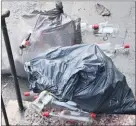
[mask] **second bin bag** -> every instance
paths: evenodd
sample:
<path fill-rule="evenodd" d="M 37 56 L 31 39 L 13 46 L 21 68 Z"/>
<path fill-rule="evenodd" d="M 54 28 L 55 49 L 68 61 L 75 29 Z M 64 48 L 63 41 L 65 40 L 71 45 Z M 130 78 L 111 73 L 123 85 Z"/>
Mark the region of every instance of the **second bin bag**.
<path fill-rule="evenodd" d="M 23 68 L 25 62 L 34 58 L 52 47 L 61 46 L 71 46 L 78 43 L 78 44 L 81 43 L 81 38 L 80 23 L 81 19 L 80 18 L 76 16 L 72 16 L 68 15 L 64 12 L 63 11 L 63 6 L 61 2 L 57 2 L 59 3 L 56 3 L 56 8 L 46 11 L 40 11 L 34 10 L 32 13 L 28 14 L 22 15 L 16 29 L 14 31 L 13 39 L 11 39 L 11 44 L 15 62 L 16 67 L 17 75 L 22 77 L 26 77 L 26 74 Z M 9 73 L 10 69 L 8 61 L 6 56 L 4 52 L 2 60 L 3 59 L 4 59 L 2 63 L 2 73 Z"/>
<path fill-rule="evenodd" d="M 133 94 L 126 81 L 126 77 L 116 68 L 111 58 L 107 57 L 101 49 L 95 44 L 91 45 L 82 44 L 80 45 L 75 45 L 71 47 L 61 47 L 53 49 L 38 57 L 30 61 L 25 63 L 25 69 L 28 74 L 28 78 L 30 85 L 30 90 L 33 90 L 35 92 L 40 92 L 46 90 L 52 93 L 61 101 L 73 101 L 78 104 L 80 108 L 88 112 L 105 113 L 118 113 L 122 114 L 131 113 L 133 114 L 136 113 L 136 102 Z"/>

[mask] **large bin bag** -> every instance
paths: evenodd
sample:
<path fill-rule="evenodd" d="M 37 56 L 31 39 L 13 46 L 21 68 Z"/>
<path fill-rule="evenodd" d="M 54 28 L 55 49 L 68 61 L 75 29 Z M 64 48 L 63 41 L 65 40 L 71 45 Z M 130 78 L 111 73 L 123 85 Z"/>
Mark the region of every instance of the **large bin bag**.
<path fill-rule="evenodd" d="M 121 114 L 130 113 L 136 113 L 136 102 L 133 95 L 132 90 L 128 87 L 125 76 L 117 69 L 110 58 L 106 56 L 103 52 L 97 45 L 92 45 L 81 44 L 70 47 L 62 47 L 50 50 L 50 51 L 30 61 L 25 63 L 25 69 L 28 74 L 28 78 L 30 85 L 30 90 L 33 90 L 35 92 L 40 92 L 46 90 L 52 93 L 57 96 L 60 100 L 64 101 L 71 100 L 75 102 L 84 110 L 89 112 L 104 113 L 123 113 Z"/>
<path fill-rule="evenodd" d="M 80 23 L 81 19 L 79 17 L 75 16 L 70 16 L 64 13 L 62 4 L 56 4 L 56 8 L 53 9 L 48 11 L 43 11 L 45 12 L 35 10 L 30 14 L 22 15 L 19 23 L 16 30 L 14 30 L 13 38 L 15 43 L 11 43 L 13 48 L 12 48 L 14 56 L 15 63 L 17 72 L 17 75 L 22 77 L 26 77 L 26 74 L 23 68 L 25 62 L 35 57 L 44 52 L 52 47 L 61 46 L 70 46 L 72 45 L 81 43 L 81 36 Z M 7 60 L 3 60 L 2 67 L 2 73 L 7 72 L 5 73 L 10 72 L 8 60 L 6 63 L 5 61 Z M 25 40 L 29 41 L 29 45 L 22 49 L 19 48 L 22 44 L 24 40 Z"/>

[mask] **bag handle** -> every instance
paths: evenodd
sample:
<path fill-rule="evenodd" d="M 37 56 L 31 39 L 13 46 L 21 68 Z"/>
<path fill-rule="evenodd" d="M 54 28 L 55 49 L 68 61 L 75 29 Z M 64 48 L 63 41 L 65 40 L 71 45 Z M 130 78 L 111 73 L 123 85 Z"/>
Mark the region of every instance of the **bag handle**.
<path fill-rule="evenodd" d="M 56 9 L 58 10 L 62 13 L 64 13 L 63 8 L 62 1 L 60 0 L 56 0 Z"/>

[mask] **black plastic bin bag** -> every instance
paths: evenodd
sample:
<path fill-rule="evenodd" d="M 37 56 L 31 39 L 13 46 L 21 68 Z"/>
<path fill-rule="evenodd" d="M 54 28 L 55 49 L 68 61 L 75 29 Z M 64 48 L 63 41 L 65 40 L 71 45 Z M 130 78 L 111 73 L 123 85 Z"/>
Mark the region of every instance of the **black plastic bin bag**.
<path fill-rule="evenodd" d="M 106 56 L 103 52 L 98 46 L 94 45 L 89 45 L 84 44 L 80 45 L 75 45 L 71 47 L 62 47 L 55 49 L 53 49 L 38 57 L 25 64 L 25 69 L 28 74 L 28 78 L 30 83 L 30 89 L 36 92 L 40 92 L 44 90 L 47 90 L 57 96 L 60 100 L 64 101 L 71 100 L 75 102 L 84 110 L 89 112 L 104 113 L 118 113 L 123 114 L 127 113 L 132 114 L 136 113 L 136 102 L 133 95 L 132 90 L 128 87 L 125 76 L 117 69 L 110 58 Z"/>

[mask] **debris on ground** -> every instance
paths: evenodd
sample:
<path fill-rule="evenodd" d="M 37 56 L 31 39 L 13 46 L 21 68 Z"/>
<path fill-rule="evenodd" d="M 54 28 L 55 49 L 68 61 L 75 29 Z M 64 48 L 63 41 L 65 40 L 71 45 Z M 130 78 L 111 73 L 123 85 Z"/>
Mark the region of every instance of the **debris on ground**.
<path fill-rule="evenodd" d="M 54 95 L 46 91 L 42 91 L 36 100 L 32 102 L 31 107 L 34 110 L 41 115 L 48 118 L 53 117 L 57 119 L 57 117 L 60 121 L 60 118 L 62 123 L 66 123 L 73 122 L 80 124 L 82 123 L 86 124 L 85 123 L 89 125 L 92 123 L 92 118 L 95 116 L 90 115 L 90 113 L 84 111 L 78 108 L 76 103 L 72 102 L 73 101 L 63 102 L 59 101 L 58 99 L 53 96 Z M 62 121 L 63 119 L 63 122 Z"/>
<path fill-rule="evenodd" d="M 135 121 L 136 117 L 135 115 L 111 115 L 101 114 L 103 115 L 98 115 L 100 116 L 95 118 L 97 119 L 93 120 L 93 122 L 91 126 L 97 126 L 95 125 L 99 126 L 98 125 L 102 126 L 103 125 L 108 126 L 112 126 L 117 125 L 115 126 L 124 125 L 135 125 Z M 63 123 L 58 119 L 53 117 L 49 118 L 44 117 L 41 115 L 35 112 L 36 111 L 32 109 L 31 106 L 25 111 L 25 122 L 27 122 L 27 124 L 32 125 L 43 125 L 45 126 L 50 125 L 59 126 Z M 74 124 L 65 124 L 63 126 L 71 126 Z M 85 126 L 84 124 L 83 126 Z"/>
<path fill-rule="evenodd" d="M 106 16 L 111 16 L 111 11 L 110 13 L 109 8 L 108 10 L 105 6 L 98 3 L 95 5 L 96 10 L 99 15 Z"/>
<path fill-rule="evenodd" d="M 31 106 L 31 104 L 29 108 L 27 108 L 27 110 L 25 112 L 25 122 L 29 123 L 31 125 L 42 125 L 47 126 L 51 125 L 54 126 L 52 125 L 57 126 L 66 126 L 70 125 L 69 126 L 73 125 L 74 122 L 74 125 L 79 126 L 81 126 L 81 124 L 84 126 L 86 125 L 86 123 L 80 122 L 76 122 L 71 120 L 69 121 L 64 120 L 64 119 L 52 116 L 48 117 L 44 117 L 40 114 L 35 111 Z M 54 109 L 50 109 L 49 111 L 54 111 Z"/>
<path fill-rule="evenodd" d="M 114 111 L 118 113 L 123 112 L 122 107 L 126 108 L 126 113 L 132 112 L 133 113 L 135 112 L 134 108 L 134 100 L 132 92 L 128 87 L 126 80 L 124 75 L 120 74 L 120 72 L 113 68 L 111 72 L 112 63 L 111 61 L 108 65 L 110 66 L 109 70 L 108 68 L 109 74 L 106 73 L 101 76 L 101 73 L 103 73 L 105 69 L 107 70 L 104 65 L 105 61 L 101 65 L 100 59 L 96 63 L 97 58 L 95 58 L 91 55 L 95 60 L 91 63 L 90 70 L 87 70 L 87 73 L 85 73 L 85 69 L 82 69 L 82 67 L 89 69 L 85 66 L 86 64 L 89 66 L 87 61 L 85 65 L 80 61 L 75 65 L 74 62 L 70 62 L 73 65 L 73 63 L 76 67 L 78 67 L 77 71 L 78 73 L 78 69 L 83 72 L 79 73 L 77 77 L 73 66 L 72 72 L 70 73 L 69 69 L 67 74 L 70 78 L 66 76 L 61 78 L 62 74 L 65 74 L 69 61 L 72 59 L 68 59 L 67 62 L 62 63 L 61 65 L 57 64 L 59 60 L 59 58 L 64 56 L 66 53 L 64 52 L 60 53 L 63 49 L 59 52 L 60 56 L 60 57 L 56 55 L 58 54 L 52 55 L 49 54 L 44 57 L 46 57 L 53 68 L 52 68 L 48 65 L 47 71 L 45 70 L 47 72 L 44 72 L 40 68 L 39 72 L 37 69 L 40 67 L 35 68 L 35 70 L 28 68 L 31 72 L 32 75 L 29 76 L 29 80 L 34 85 L 38 84 L 38 82 L 42 85 L 44 79 L 48 79 L 44 81 L 46 81 L 48 85 L 44 85 L 39 90 L 43 90 L 43 87 L 45 86 L 57 96 L 62 100 L 66 99 L 73 98 L 73 96 L 70 97 L 70 94 L 74 95 L 74 100 L 80 105 L 89 112 L 92 106 L 97 108 L 97 111 L 110 111 L 111 107 L 116 108 L 117 108 L 117 110 L 113 109 Z M 53 116 L 49 117 L 43 117 L 40 112 L 36 114 L 36 111 L 30 107 L 26 110 L 25 114 L 25 118 L 28 126 L 29 125 L 58 125 L 56 126 L 63 125 L 74 125 L 70 123 Z M 135 120 L 135 116 L 133 115 L 108 115 L 104 114 L 106 115 L 100 115 L 94 120 L 93 125 L 134 125 Z M 115 85 L 109 86 L 108 90 L 103 90 L 107 88 L 101 88 L 101 84 L 97 87 L 95 82 L 92 87 L 88 86 L 91 81 L 92 83 L 95 79 L 98 83 L 100 81 L 102 84 L 104 77 L 105 79 L 106 78 L 105 82 L 111 80 L 112 80 L 111 85 L 113 81 L 114 83 L 115 81 Z M 97 3 L 96 6 L 96 10 L 100 16 L 110 16 L 111 12 L 106 7 L 102 5 Z M 25 47 L 26 45 L 28 46 L 32 45 L 26 40 L 30 37 L 31 33 L 31 31 L 28 36 L 22 44 L 21 42 L 21 49 Z M 89 93 L 82 91 L 88 88 L 89 92 L 91 88 L 97 88 L 93 93 L 95 98 L 96 99 L 91 98 L 91 93 L 90 91 Z M 104 97 L 105 98 L 103 101 L 103 97 L 101 97 L 101 95 L 105 91 L 112 93 L 112 95 L 107 95 L 112 97 L 108 98 Z M 55 64 L 59 69 L 58 76 L 55 75 L 55 80 L 52 79 L 53 75 L 56 72 L 51 72 L 51 71 L 55 70 Z M 77 82 L 81 82 L 79 88 L 76 84 L 77 80 L 76 79 L 81 77 L 83 80 Z M 40 78 L 41 79 L 41 75 L 43 76 L 44 74 L 51 73 L 48 75 L 41 81 L 37 80 Z M 70 83 L 74 83 L 74 86 L 70 85 L 65 85 L 67 80 L 64 78 L 68 78 L 68 84 Z M 83 60 L 87 59 L 87 57 L 83 57 L 83 53 L 81 53 L 80 58 L 80 60 L 84 59 Z M 112 29 L 114 28 L 109 28 L 107 33 L 111 34 L 113 30 Z M 87 74 L 91 71 L 93 73 L 92 77 L 90 74 L 91 80 Z M 49 111 L 58 112 L 57 110 L 48 108 Z M 115 78 L 107 78 L 114 73 Z M 58 80 L 57 86 L 55 85 L 54 87 L 54 83 L 57 79 Z M 66 92 L 59 92 L 62 87 Z M 98 106 L 94 103 L 98 103 L 98 102 L 103 103 Z M 63 114 L 69 114 L 67 110 L 65 110 Z M 77 40 L 73 36 L 71 40 L 72 44 L 74 39 Z M 56 63 L 53 61 L 57 56 L 57 61 Z M 64 83 L 60 83 L 61 79 L 65 81 Z M 40 36 L 43 36 L 44 32 L 41 32 Z M 70 75 L 73 71 L 75 72 L 71 77 Z M 57 92 L 57 90 L 59 86 L 58 85 L 61 84 L 61 86 Z M 71 56 L 75 60 L 78 56 L 73 57 Z M 119 83 L 122 83 L 125 85 L 122 89 L 122 84 Z M 113 90 L 110 87 L 117 87 Z M 81 125 L 80 123 L 73 124 L 76 125 Z M 95 24 L 96 31 L 98 31 L 98 26 L 97 29 Z M 97 52 L 97 46 L 94 50 Z M 56 38 L 60 39 L 57 34 Z M 122 79 L 117 82 L 118 78 Z M 46 66 L 47 65 L 43 65 L 42 62 L 40 65 Z M 76 89 L 75 90 L 71 88 L 76 87 Z M 104 106 L 109 105 L 110 102 L 110 106 L 106 107 Z M 99 75 L 96 80 L 96 75 Z M 121 96 L 124 96 L 122 101 Z M 66 51 L 72 53 L 73 49 L 72 51 Z M 60 66 L 64 66 L 63 67 L 62 70 Z M 7 85 L 2 86 L 6 88 Z M 82 123 L 82 125 L 86 125 L 87 124 Z M 61 13 L 63 13 L 63 10 L 61 10 Z M 33 13 L 39 13 L 38 11 Z M 127 100 L 129 99 L 133 100 L 132 101 Z M 79 67 L 77 64 L 80 63 Z M 41 70 L 43 73 L 40 74 Z M 100 95 L 98 98 L 97 94 Z M 131 101 L 133 104 L 130 105 Z M 101 99 L 97 101 L 100 97 Z M 105 101 L 108 99 L 110 101 Z M 33 87 L 37 90 L 34 86 L 31 87 Z M 98 66 L 96 65 L 98 62 Z M 105 77 L 105 75 L 109 75 L 107 76 Z M 75 80 L 72 78 L 76 78 Z M 37 81 L 37 83 L 33 82 Z M 116 90 L 118 92 L 113 91 Z M 102 98 L 102 102 L 100 101 Z M 126 105 L 125 107 L 122 105 Z M 98 107 L 101 106 L 102 108 Z M 53 19 L 52 16 L 51 19 Z M 98 57 L 100 57 L 99 54 Z M 88 96 L 88 98 L 85 97 Z M 35 39 L 35 34 L 34 37 Z M 107 39 L 107 34 L 106 37 Z M 122 46 L 121 49 L 123 48 Z M 51 58 L 51 63 L 50 61 Z M 95 101 L 97 98 L 96 102 Z M 90 100 L 91 102 L 88 101 Z"/>
<path fill-rule="evenodd" d="M 100 126 L 104 125 L 109 126 L 115 126 L 113 125 L 117 126 L 132 125 L 130 126 L 135 125 L 135 121 L 136 117 L 135 115 L 109 115 L 103 114 L 105 115 L 102 115 L 93 122 L 92 126 L 95 125 L 93 126 L 98 125 L 102 125 Z"/>
<path fill-rule="evenodd" d="M 39 55 L 43 53 L 47 50 L 53 47 L 62 46 L 70 46 L 76 44 L 80 44 L 82 40 L 81 38 L 81 34 L 80 25 L 81 18 L 77 16 L 70 16 L 63 12 L 63 8 L 62 3 L 57 3 L 55 8 L 44 12 L 35 10 L 31 13 L 22 15 L 17 26 L 20 32 L 18 33 L 18 37 L 15 37 L 17 35 L 15 34 L 13 35 L 13 39 L 15 38 L 15 40 L 15 41 L 19 42 L 15 44 L 13 42 L 13 47 L 12 51 L 14 56 L 14 60 L 17 74 L 20 77 L 28 78 L 23 66 L 25 62 L 34 58 Z M 7 58 L 6 52 L 3 52 L 2 65 L 2 74 L 8 73 L 11 74 L 10 68 L 9 65 L 8 60 L 3 60 Z"/>

